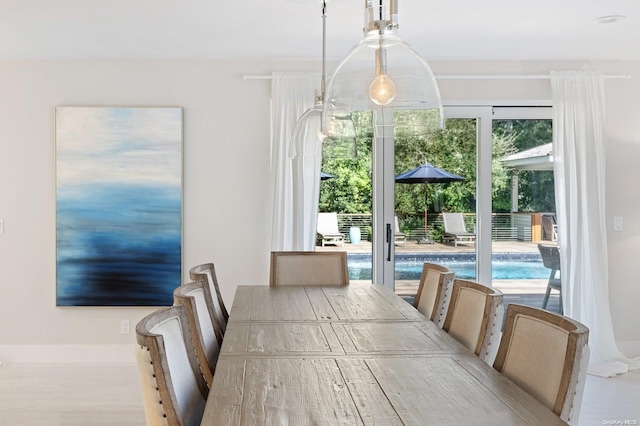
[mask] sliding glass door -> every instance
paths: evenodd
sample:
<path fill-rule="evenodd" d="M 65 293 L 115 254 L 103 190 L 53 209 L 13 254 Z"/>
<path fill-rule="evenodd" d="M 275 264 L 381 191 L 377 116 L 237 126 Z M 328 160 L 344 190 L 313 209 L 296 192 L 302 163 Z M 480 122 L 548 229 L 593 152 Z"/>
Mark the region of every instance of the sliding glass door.
<path fill-rule="evenodd" d="M 445 107 L 445 130 L 420 137 L 410 131 L 420 117 L 377 117 L 383 120 L 394 120 L 394 126 L 382 126 L 378 129 L 373 128 L 370 114 L 354 114 L 352 120 L 356 126 L 357 142 L 353 145 L 345 144 L 336 152 L 336 146 L 326 145 L 323 157 L 323 171 L 333 175 L 321 184 L 320 211 L 336 211 L 346 241 L 343 247 L 328 247 L 349 252 L 349 268 L 352 281 L 362 281 L 385 285 L 394 290 L 399 283 L 399 292 L 415 294 L 422 265 L 425 260 L 440 262 L 444 260 L 458 262 L 452 266 L 460 275 L 486 282 L 491 282 L 491 175 L 492 156 L 491 133 L 492 107 Z M 396 182 L 396 176 L 426 163 L 459 176 L 461 180 L 444 183 L 415 181 L 410 183 Z M 475 240 L 458 241 L 454 240 L 443 241 L 444 225 L 442 219 L 442 212 L 461 213 L 467 230 L 475 236 Z M 358 232 L 352 236 L 350 228 L 358 228 Z"/>
<path fill-rule="evenodd" d="M 414 136 L 397 128 L 393 134 L 374 139 L 373 159 L 373 204 L 374 208 L 373 283 L 386 285 L 401 294 L 415 294 L 423 261 L 430 261 L 450 264 L 461 276 L 489 280 L 491 275 L 490 241 L 491 227 L 491 107 L 445 107 L 445 130 L 425 136 Z M 396 176 L 421 166 L 426 163 L 462 177 L 459 182 L 441 183 L 417 180 L 401 183 L 396 181 Z M 467 229 L 477 237 L 475 241 L 458 242 L 454 240 L 443 243 L 442 211 L 461 213 Z M 485 247 L 484 255 L 479 248 Z"/>

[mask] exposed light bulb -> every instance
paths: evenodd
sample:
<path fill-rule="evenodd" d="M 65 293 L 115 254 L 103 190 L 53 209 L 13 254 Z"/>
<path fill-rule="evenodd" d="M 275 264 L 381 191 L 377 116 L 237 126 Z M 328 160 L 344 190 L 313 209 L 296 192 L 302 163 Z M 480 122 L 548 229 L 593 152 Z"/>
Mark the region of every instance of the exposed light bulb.
<path fill-rule="evenodd" d="M 323 123 L 321 127 L 321 131 L 323 136 L 323 140 L 327 138 L 333 137 L 335 134 L 335 124 L 333 120 L 332 120 L 327 123 Z"/>
<path fill-rule="evenodd" d="M 323 141 L 329 136 L 326 134 L 320 129 L 319 128 L 316 134 L 316 138 L 321 142 L 325 142 Z"/>
<path fill-rule="evenodd" d="M 359 42 L 338 65 L 329 81 L 323 104 L 323 129 L 326 134 L 331 134 L 331 129 L 326 128 L 339 116 L 363 111 L 375 112 L 371 117 L 371 125 L 375 133 L 387 128 L 395 128 L 396 123 L 384 119 L 392 114 L 382 114 L 389 112 L 418 110 L 425 111 L 429 121 L 419 125 L 400 123 L 396 124 L 418 129 L 416 134 L 427 135 L 433 127 L 443 128 L 443 107 L 437 82 L 429 66 L 418 53 L 398 37 L 397 0 L 365 0 L 364 39 Z M 342 127 L 338 125 L 334 139 L 342 138 Z M 383 3 L 388 3 L 389 7 L 384 7 Z"/>
<path fill-rule="evenodd" d="M 370 98 L 375 104 L 383 106 L 388 104 L 393 101 L 396 95 L 395 85 L 391 79 L 385 74 L 380 74 L 373 80 L 369 87 L 369 94 Z"/>

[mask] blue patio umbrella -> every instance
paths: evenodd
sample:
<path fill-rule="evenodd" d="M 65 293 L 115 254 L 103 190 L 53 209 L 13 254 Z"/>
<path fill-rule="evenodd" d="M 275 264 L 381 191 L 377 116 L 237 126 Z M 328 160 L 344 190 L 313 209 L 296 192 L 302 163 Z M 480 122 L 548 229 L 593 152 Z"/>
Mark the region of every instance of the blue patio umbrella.
<path fill-rule="evenodd" d="M 459 175 L 438 168 L 428 163 L 426 163 L 418 167 L 398 175 L 395 178 L 395 182 L 400 183 L 414 184 L 417 183 L 446 183 L 465 180 L 465 178 Z"/>
<path fill-rule="evenodd" d="M 330 179 L 335 177 L 334 175 L 321 171 L 320 174 L 320 178 L 322 181 L 325 180 Z"/>
<path fill-rule="evenodd" d="M 428 163 L 426 163 L 418 167 L 398 175 L 394 178 L 397 183 L 413 184 L 422 183 L 447 183 L 466 180 L 461 176 L 436 167 Z M 424 220 L 425 226 L 425 235 L 427 230 L 427 194 L 425 189 L 425 216 Z M 417 242 L 421 244 L 432 244 L 434 242 L 425 237 Z"/>

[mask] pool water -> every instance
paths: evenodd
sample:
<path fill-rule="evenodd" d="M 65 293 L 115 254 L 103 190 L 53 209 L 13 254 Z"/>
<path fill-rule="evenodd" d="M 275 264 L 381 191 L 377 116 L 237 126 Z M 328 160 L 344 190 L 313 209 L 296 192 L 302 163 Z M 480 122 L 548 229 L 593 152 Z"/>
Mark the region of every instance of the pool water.
<path fill-rule="evenodd" d="M 422 254 L 406 255 L 396 255 L 396 265 L 395 280 L 419 280 L 422 272 L 422 268 L 425 261 L 439 264 L 454 270 L 457 278 L 475 279 L 475 254 L 464 254 L 444 255 Z M 545 279 L 549 277 L 550 270 L 544 267 L 539 254 L 504 253 L 493 255 L 492 264 L 492 279 Z M 348 257 L 349 277 L 353 280 L 371 280 L 371 255 L 351 254 Z"/>

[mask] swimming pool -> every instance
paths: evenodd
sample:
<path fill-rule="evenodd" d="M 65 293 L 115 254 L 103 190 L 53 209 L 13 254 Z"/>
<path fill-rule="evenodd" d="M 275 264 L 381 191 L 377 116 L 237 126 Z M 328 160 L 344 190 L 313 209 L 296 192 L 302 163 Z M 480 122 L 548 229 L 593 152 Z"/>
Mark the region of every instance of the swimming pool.
<path fill-rule="evenodd" d="M 440 264 L 448 267 L 453 270 L 458 278 L 475 279 L 475 263 L 476 257 L 474 253 L 441 254 L 430 254 L 421 253 L 417 254 L 396 254 L 395 280 L 419 280 L 421 275 L 423 262 L 428 262 Z M 492 258 L 492 279 L 548 279 L 550 270 L 543 266 L 539 253 L 493 253 Z M 353 280 L 371 280 L 371 254 L 348 254 L 349 277 Z"/>

